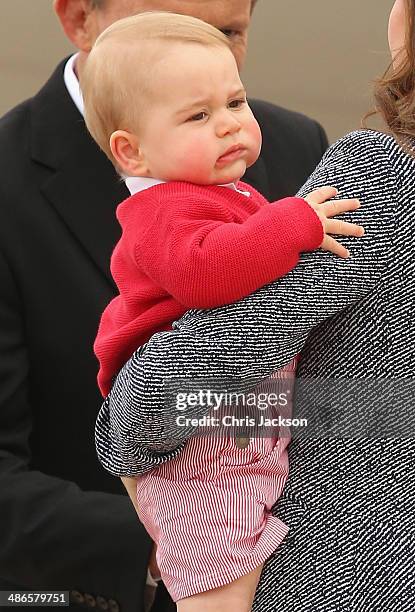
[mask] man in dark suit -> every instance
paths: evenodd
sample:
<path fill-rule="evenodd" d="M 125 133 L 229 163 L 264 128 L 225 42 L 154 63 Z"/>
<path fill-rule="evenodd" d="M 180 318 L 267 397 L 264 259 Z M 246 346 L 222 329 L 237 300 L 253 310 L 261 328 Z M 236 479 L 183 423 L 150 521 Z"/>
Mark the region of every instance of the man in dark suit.
<path fill-rule="evenodd" d="M 139 523 L 119 480 L 106 474 L 97 461 L 94 445 L 94 423 L 101 399 L 96 384 L 97 363 L 91 349 L 101 313 L 116 291 L 109 270 L 110 255 L 120 233 L 114 212 L 117 205 L 128 193 L 106 158 L 88 135 L 80 112 L 64 78 L 65 59 L 37 95 L 19 105 L 0 120 L 0 164 L 3 172 L 0 184 L 0 590 L 26 589 L 70 590 L 72 606 L 92 607 L 110 612 L 139 612 L 144 609 L 144 595 L 151 542 Z M 76 77 L 97 35 L 115 19 L 145 10 L 168 9 L 195 15 L 222 29 L 231 39 L 239 66 L 243 64 L 253 0 L 59 0 L 55 0 L 55 8 L 65 33 L 80 51 L 73 64 Z M 257 163 L 248 172 L 244 178 L 271 200 L 295 193 L 317 164 L 328 144 L 321 126 L 305 117 L 264 102 L 250 101 L 263 133 L 263 151 Z M 175 609 L 162 586 L 158 588 L 153 610 L 164 612 Z"/>

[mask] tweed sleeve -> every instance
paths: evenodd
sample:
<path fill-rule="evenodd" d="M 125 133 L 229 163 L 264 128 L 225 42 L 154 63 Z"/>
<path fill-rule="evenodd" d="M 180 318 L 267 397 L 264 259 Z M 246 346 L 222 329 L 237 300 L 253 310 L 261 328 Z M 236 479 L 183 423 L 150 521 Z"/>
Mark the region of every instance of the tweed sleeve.
<path fill-rule="evenodd" d="M 393 254 L 396 209 L 399 205 L 400 190 L 399 177 L 383 144 L 382 135 L 367 130 L 348 134 L 330 148 L 315 171 L 300 191 L 300 196 L 328 183 L 338 188 L 338 198 L 359 198 L 362 206 L 357 212 L 345 214 L 342 218 L 363 225 L 366 232 L 363 238 L 341 238 L 352 255 L 346 261 L 326 252 L 316 251 L 303 255 L 298 265 L 285 277 L 266 286 L 236 304 L 204 311 L 189 311 L 175 324 L 172 332 L 158 333 L 130 359 L 119 375 L 111 393 L 98 418 L 96 439 L 99 458 L 106 469 L 115 474 L 130 475 L 142 472 L 174 456 L 192 432 L 187 429 L 171 430 L 175 406 L 166 392 L 167 382 L 203 378 L 258 382 L 289 362 L 302 349 L 310 331 L 325 320 L 365 297 L 378 283 Z"/>

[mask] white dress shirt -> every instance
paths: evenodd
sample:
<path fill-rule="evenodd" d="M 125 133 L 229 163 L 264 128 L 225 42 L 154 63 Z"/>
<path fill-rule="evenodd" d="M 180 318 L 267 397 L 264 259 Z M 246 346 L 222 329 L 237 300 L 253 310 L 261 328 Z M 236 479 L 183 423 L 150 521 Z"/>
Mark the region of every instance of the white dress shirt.
<path fill-rule="evenodd" d="M 76 75 L 74 68 L 75 63 L 79 54 L 80 53 L 76 53 L 69 58 L 65 66 L 64 71 L 64 81 L 69 94 L 79 111 L 82 116 L 84 116 L 84 104 L 80 87 L 79 81 Z"/>

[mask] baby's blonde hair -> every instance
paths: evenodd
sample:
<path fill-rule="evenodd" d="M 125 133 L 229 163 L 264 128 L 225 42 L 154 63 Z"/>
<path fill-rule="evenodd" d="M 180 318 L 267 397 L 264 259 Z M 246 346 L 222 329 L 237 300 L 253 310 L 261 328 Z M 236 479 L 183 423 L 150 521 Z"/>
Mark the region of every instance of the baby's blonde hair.
<path fill-rule="evenodd" d="M 230 49 L 230 43 L 225 35 L 214 27 L 196 18 L 168 12 L 151 12 L 138 14 L 118 21 L 107 28 L 97 39 L 85 64 L 81 79 L 81 87 L 84 99 L 86 124 L 92 136 L 111 161 L 116 165 L 109 143 L 111 134 L 118 129 L 131 130 L 139 125 L 140 114 L 145 106 L 151 86 L 152 69 L 156 62 L 166 56 L 166 46 L 155 43 L 190 43 L 213 47 L 225 47 Z"/>

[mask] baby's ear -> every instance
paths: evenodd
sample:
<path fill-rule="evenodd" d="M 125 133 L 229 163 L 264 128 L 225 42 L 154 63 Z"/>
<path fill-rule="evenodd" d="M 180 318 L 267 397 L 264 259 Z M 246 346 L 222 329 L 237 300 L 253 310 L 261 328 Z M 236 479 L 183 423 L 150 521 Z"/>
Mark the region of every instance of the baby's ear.
<path fill-rule="evenodd" d="M 118 167 L 122 170 L 123 174 L 130 176 L 146 176 L 148 172 L 144 157 L 140 148 L 137 136 L 129 132 L 122 130 L 117 130 L 110 136 L 110 146 L 112 154 L 117 163 Z"/>

